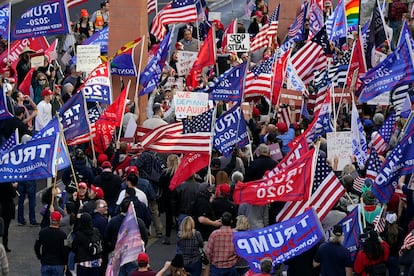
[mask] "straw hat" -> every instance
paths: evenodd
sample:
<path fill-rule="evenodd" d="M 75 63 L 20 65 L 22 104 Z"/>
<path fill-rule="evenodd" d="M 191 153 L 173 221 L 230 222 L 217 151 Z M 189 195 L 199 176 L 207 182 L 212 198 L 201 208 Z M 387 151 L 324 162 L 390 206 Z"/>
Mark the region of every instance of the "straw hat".
<path fill-rule="evenodd" d="M 33 53 L 37 52 L 27 46 L 23 48 L 20 54 L 21 55 L 25 53 Z"/>

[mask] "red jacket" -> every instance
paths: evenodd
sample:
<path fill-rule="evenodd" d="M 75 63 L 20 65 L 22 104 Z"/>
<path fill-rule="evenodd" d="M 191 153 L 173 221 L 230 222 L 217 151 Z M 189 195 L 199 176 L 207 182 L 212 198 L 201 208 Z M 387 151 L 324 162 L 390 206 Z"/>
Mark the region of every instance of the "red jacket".
<path fill-rule="evenodd" d="M 384 241 L 382 241 L 381 244 L 383 248 L 384 253 L 383 256 L 376 260 L 373 260 L 369 259 L 365 252 L 363 250 L 359 250 L 356 256 L 354 264 L 354 272 L 359 275 L 364 276 L 370 275 L 369 274 L 365 272 L 365 269 L 370 266 L 384 262 L 389 258 L 390 250 L 389 245 Z"/>

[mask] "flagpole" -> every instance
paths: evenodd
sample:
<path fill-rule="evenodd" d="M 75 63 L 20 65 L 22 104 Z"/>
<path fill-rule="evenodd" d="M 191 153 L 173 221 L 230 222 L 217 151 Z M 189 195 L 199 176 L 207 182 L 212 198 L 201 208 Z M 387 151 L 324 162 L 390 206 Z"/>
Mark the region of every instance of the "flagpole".
<path fill-rule="evenodd" d="M 138 99 L 138 94 L 140 78 L 140 75 L 142 67 L 142 59 L 144 50 L 145 42 L 144 44 L 145 35 L 142 36 L 141 45 L 140 60 L 137 74 L 136 83 L 134 98 L 134 103 L 136 96 Z M 137 108 L 138 108 L 138 106 L 134 107 Z"/>
<path fill-rule="evenodd" d="M 211 185 L 211 166 L 212 148 L 214 136 L 214 132 L 216 119 L 217 109 L 216 107 L 213 107 L 212 121 L 211 126 L 210 136 L 209 147 L 209 160 L 207 174 L 208 177 L 207 182 L 208 183 Z"/>
<path fill-rule="evenodd" d="M 123 111 L 121 117 L 121 121 L 120 119 L 121 124 L 119 128 L 119 131 L 117 141 L 118 142 L 120 141 L 120 137 L 122 132 L 122 123 L 125 111 L 126 104 L 126 100 L 128 97 L 129 90 L 131 82 L 131 80 L 128 80 L 127 87 L 126 86 L 127 92 L 126 94 L 125 92 L 125 98 L 124 102 Z"/>
<path fill-rule="evenodd" d="M 313 186 L 315 174 L 317 163 L 319 152 L 320 145 L 320 141 L 317 141 L 316 145 L 315 146 L 315 152 L 313 158 L 312 168 L 311 175 L 311 180 L 309 190 L 308 198 L 307 203 L 307 207 L 309 207 L 311 202 L 311 197 Z"/>
<path fill-rule="evenodd" d="M 55 161 L 55 169 L 54 180 L 52 189 L 52 193 L 51 204 L 50 206 L 54 206 L 54 195 L 53 193 L 56 189 L 58 172 L 58 167 L 59 161 L 61 154 L 60 154 L 62 150 L 66 150 L 61 148 L 62 143 L 64 138 L 64 134 L 62 126 L 60 120 L 59 114 L 60 113 L 56 112 L 56 115 L 59 127 L 59 138 L 57 155 Z"/>
<path fill-rule="evenodd" d="M 384 17 L 382 8 L 379 5 L 379 4 L 378 0 L 376 0 L 377 5 L 380 10 L 380 14 L 382 23 L 384 30 L 384 32 L 386 36 L 386 38 L 389 43 L 389 47 L 391 48 L 391 40 L 389 38 L 388 34 L 386 30 L 386 26 Z M 375 9 L 375 7 L 373 8 Z M 373 11 L 375 12 L 375 10 Z"/>
<path fill-rule="evenodd" d="M 11 36 L 11 9 L 12 5 L 11 4 L 11 0 L 9 2 L 9 10 L 8 27 L 8 39 L 7 60 L 9 63 L 10 56 L 10 52 Z"/>

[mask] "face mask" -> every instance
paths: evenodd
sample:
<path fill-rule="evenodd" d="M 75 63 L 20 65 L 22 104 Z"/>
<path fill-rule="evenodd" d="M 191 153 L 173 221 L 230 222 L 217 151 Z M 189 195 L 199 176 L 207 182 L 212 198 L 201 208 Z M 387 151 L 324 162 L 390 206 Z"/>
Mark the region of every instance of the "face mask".
<path fill-rule="evenodd" d="M 42 85 L 46 83 L 46 80 L 40 80 L 38 81 L 40 85 L 41 83 Z"/>

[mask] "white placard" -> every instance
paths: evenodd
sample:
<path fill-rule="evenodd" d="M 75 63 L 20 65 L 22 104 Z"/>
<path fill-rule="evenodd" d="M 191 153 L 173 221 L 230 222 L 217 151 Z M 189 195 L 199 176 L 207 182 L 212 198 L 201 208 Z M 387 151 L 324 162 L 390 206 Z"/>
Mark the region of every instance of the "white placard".
<path fill-rule="evenodd" d="M 101 55 L 100 49 L 100 45 L 77 45 L 76 60 L 76 67 L 78 72 L 85 72 L 89 74 L 89 73 L 99 65 L 101 64 L 100 54 Z"/>
<path fill-rule="evenodd" d="M 237 33 L 235 34 L 228 34 L 228 39 L 227 50 L 230 52 L 248 52 L 250 49 L 250 37 L 248 33 Z"/>
<path fill-rule="evenodd" d="M 31 68 L 34 68 L 43 67 L 45 62 L 45 56 L 43 55 L 33 55 L 35 56 L 31 56 L 30 60 L 31 66 Z"/>
<path fill-rule="evenodd" d="M 197 58 L 198 53 L 197 52 L 183 51 L 178 51 L 178 62 L 176 63 L 177 69 L 177 74 L 180 76 L 187 76 Z"/>
<path fill-rule="evenodd" d="M 177 118 L 185 118 L 188 116 L 195 116 L 200 114 L 208 110 L 208 94 L 206 93 L 191 92 L 183 91 L 177 91 L 174 96 L 175 112 Z"/>
<path fill-rule="evenodd" d="M 212 21 L 217 20 L 221 21 L 221 12 L 211 12 L 211 10 L 208 14 L 208 21 Z"/>
<path fill-rule="evenodd" d="M 353 155 L 352 146 L 352 140 L 351 131 L 344 131 L 340 132 L 331 132 L 327 133 L 327 147 L 328 161 L 329 159 L 334 170 L 341 171 L 346 164 L 351 164 L 352 162 L 351 156 Z M 334 165 L 336 157 L 338 160 L 338 165 L 336 166 Z"/>
<path fill-rule="evenodd" d="M 390 94 L 389 92 L 385 92 L 368 101 L 367 104 L 370 105 L 388 105 L 390 104 L 389 100 Z"/>

